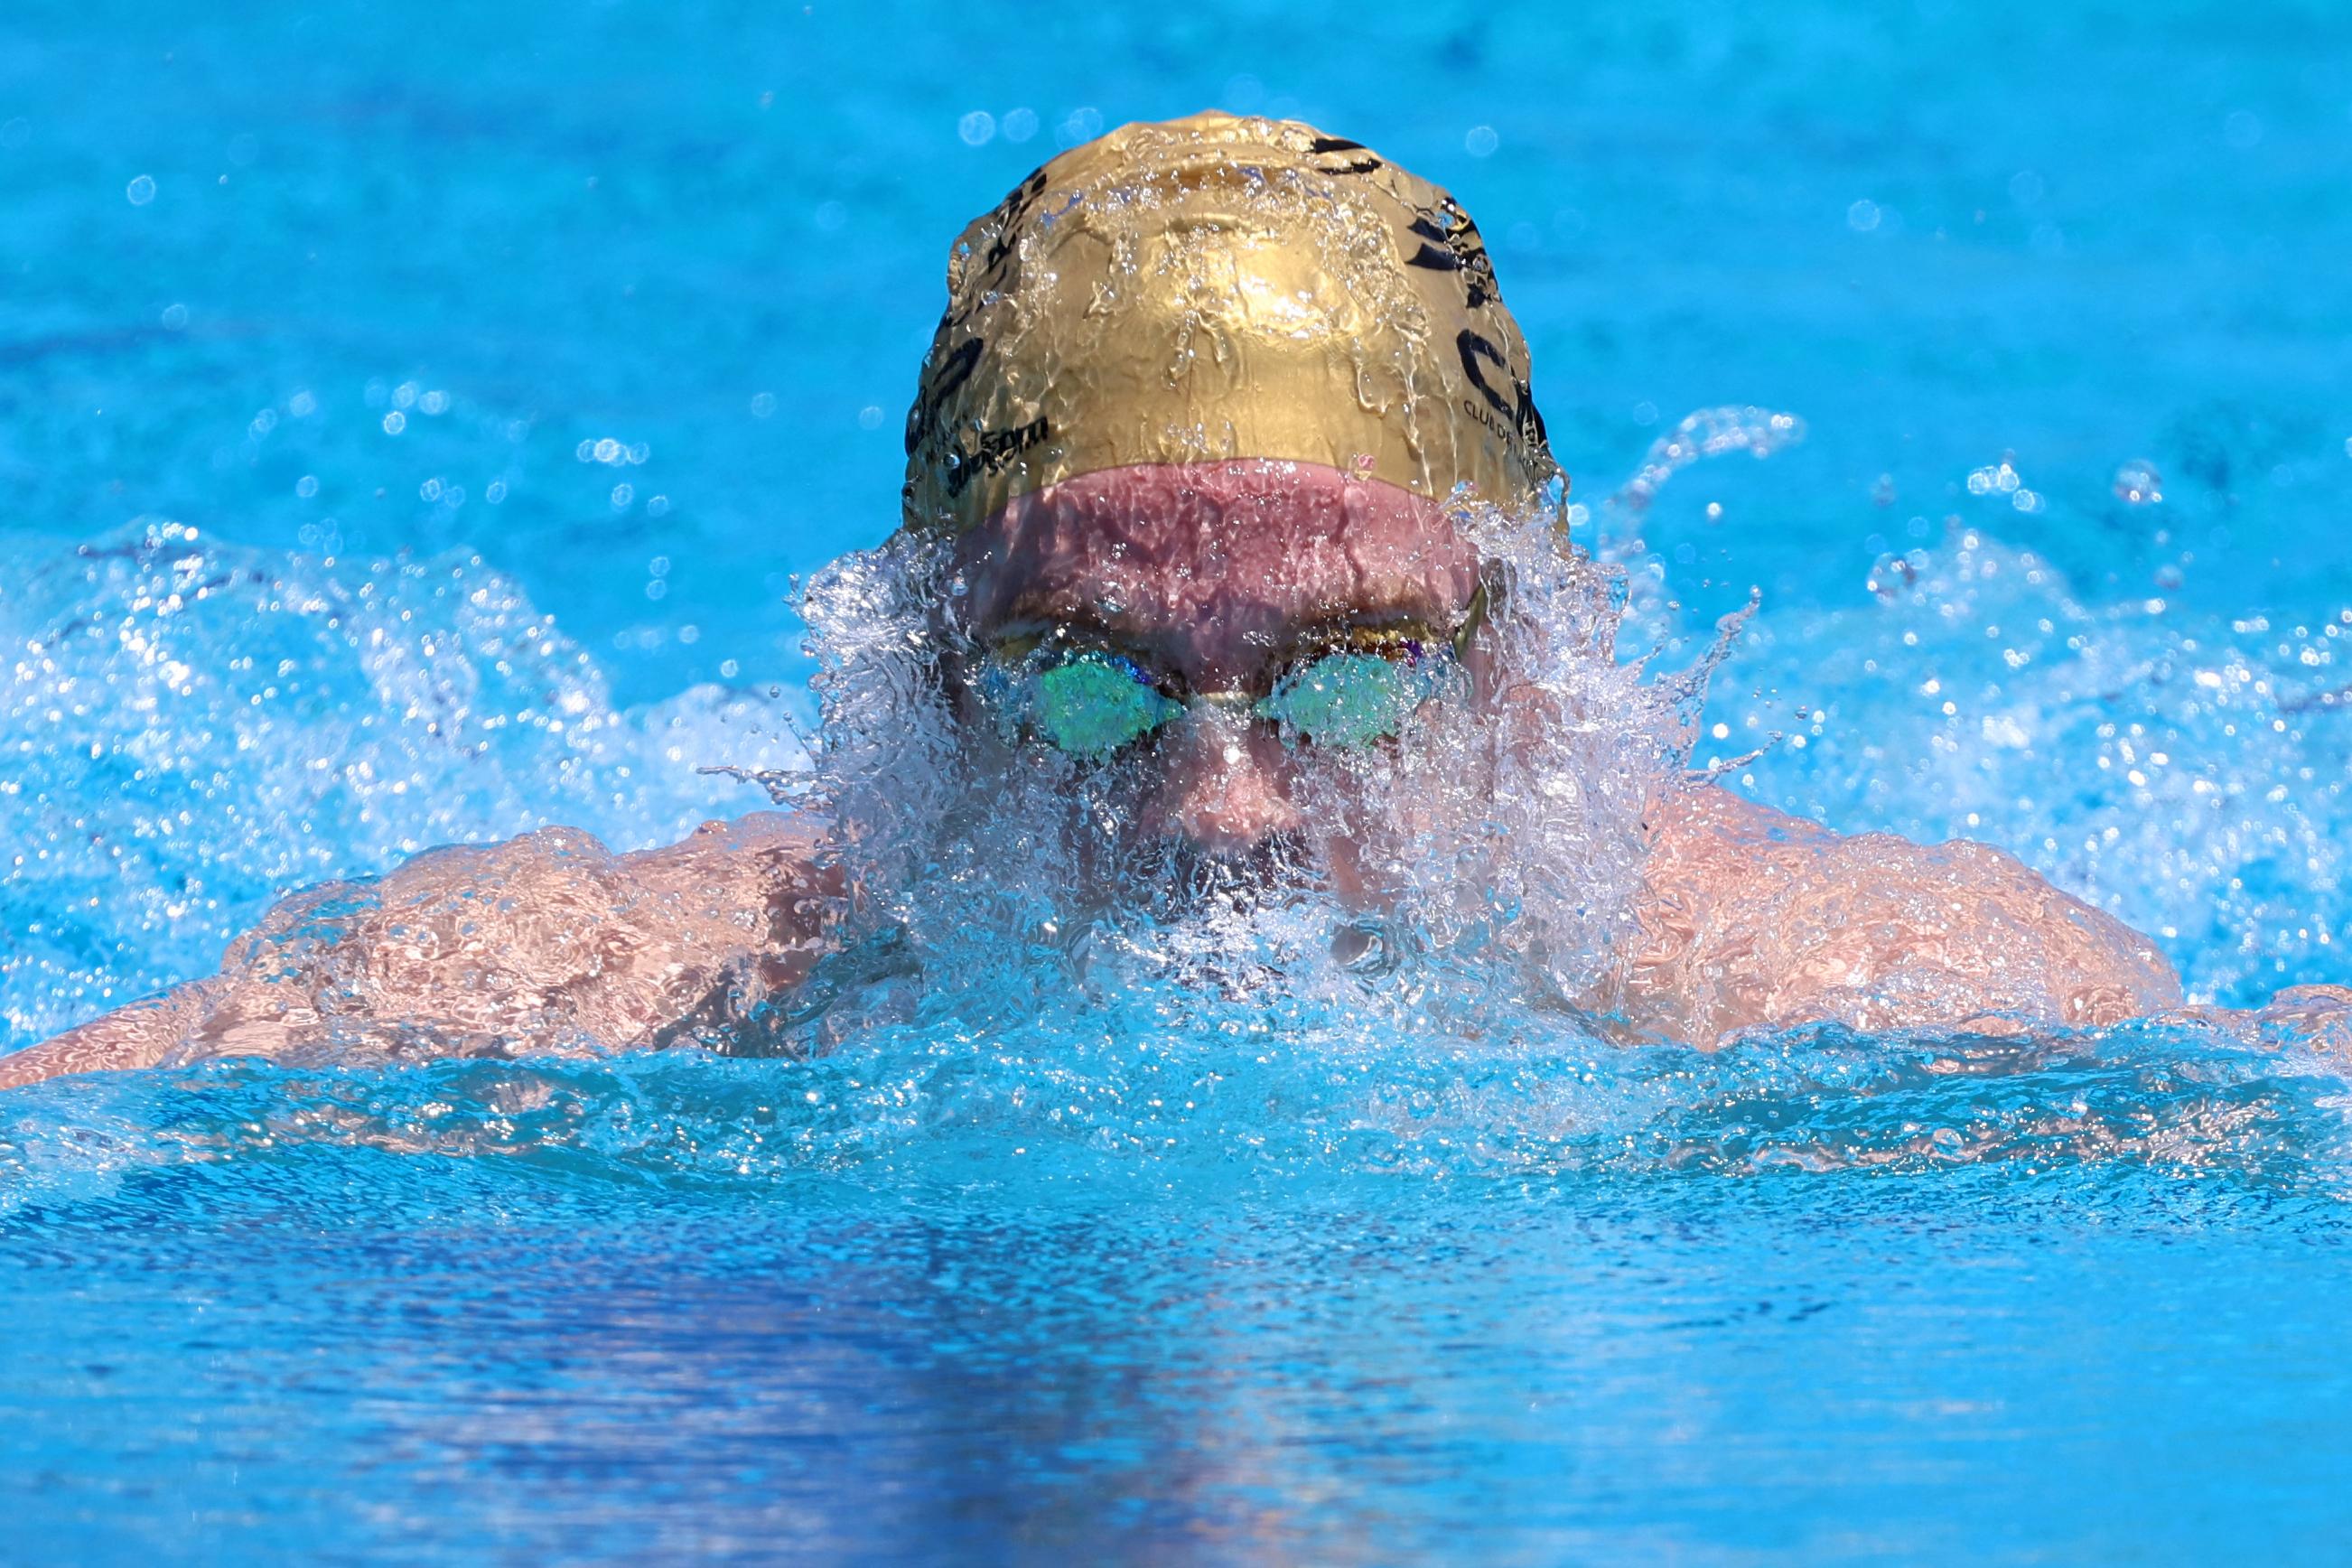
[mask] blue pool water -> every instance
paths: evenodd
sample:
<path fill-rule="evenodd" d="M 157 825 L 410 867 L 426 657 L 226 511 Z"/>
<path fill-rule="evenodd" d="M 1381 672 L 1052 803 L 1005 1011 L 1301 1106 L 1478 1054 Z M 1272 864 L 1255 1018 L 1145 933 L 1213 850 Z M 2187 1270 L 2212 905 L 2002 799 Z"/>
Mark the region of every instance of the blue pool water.
<path fill-rule="evenodd" d="M 698 764 L 789 763 L 811 709 L 789 582 L 893 523 L 904 413 L 952 234 L 1045 155 L 1092 128 L 1218 105 L 1302 115 L 1451 185 L 1487 231 L 1591 545 L 1631 574 L 1630 647 L 1687 661 L 1754 584 L 1764 606 L 1713 688 L 1698 762 L 1782 739 L 1733 784 L 1841 826 L 1988 838 L 2158 936 L 2198 997 L 2245 1005 L 2288 983 L 2350 980 L 2352 298 L 2352 14 L 2332 4 L 1708 5 L 1065 8 L 614 4 L 197 8 L 30 0 L 0 17 L 0 1048 L 206 969 L 283 889 L 559 821 L 633 847 L 762 802 Z M 228 1065 L 46 1085 L 0 1097 L 0 1486 L 9 1560 L 1129 1555 L 1223 1560 L 2338 1559 L 2352 1514 L 2352 1163 L 2344 1062 L 2145 1025 L 2037 1045 L 1812 1031 L 1726 1055 L 1606 1051 L 1541 1015 L 1414 1029 L 1326 1000 L 1242 1003 L 1173 988 L 1014 1005 L 941 985 L 810 1064 L 698 1058 L 345 1069 Z M 1700 409 L 1796 416 L 1803 440 L 1656 477 L 1653 444 Z"/>

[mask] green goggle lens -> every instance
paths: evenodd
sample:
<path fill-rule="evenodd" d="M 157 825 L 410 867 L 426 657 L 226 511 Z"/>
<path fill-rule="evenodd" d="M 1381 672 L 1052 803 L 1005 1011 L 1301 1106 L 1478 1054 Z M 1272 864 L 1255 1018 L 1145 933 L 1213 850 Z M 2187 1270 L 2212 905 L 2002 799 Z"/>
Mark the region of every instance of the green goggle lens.
<path fill-rule="evenodd" d="M 1255 715 L 1277 721 L 1317 745 L 1361 746 L 1395 733 L 1412 711 L 1435 690 L 1435 678 L 1423 659 L 1393 659 L 1370 654 L 1346 652 L 1330 654 L 1292 673 L 1251 709 Z"/>
<path fill-rule="evenodd" d="M 1395 734 L 1416 707 L 1440 691 L 1452 661 L 1423 657 L 1416 648 L 1409 658 L 1359 652 L 1335 652 L 1293 670 L 1265 698 L 1248 705 L 1250 715 L 1279 724 L 1286 733 L 1319 746 L 1360 747 Z M 1008 716 L 1064 754 L 1089 762 L 1104 760 L 1148 735 L 1184 710 L 1184 705 L 1161 693 L 1140 668 L 1124 658 L 1090 651 L 1021 677 L 1006 671 L 996 689 L 1021 692 Z"/>
<path fill-rule="evenodd" d="M 1058 751 L 1087 760 L 1101 759 L 1152 731 L 1181 708 L 1150 685 L 1125 661 L 1084 655 L 1033 677 L 1031 718 L 1038 731 Z"/>

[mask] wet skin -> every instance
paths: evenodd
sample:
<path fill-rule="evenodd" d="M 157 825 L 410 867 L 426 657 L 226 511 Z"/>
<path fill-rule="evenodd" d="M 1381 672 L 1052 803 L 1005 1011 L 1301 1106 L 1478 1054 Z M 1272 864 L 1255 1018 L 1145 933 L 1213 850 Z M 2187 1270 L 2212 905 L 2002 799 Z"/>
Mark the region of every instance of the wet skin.
<path fill-rule="evenodd" d="M 960 542 L 959 563 L 971 585 L 969 616 L 978 642 L 1013 647 L 1067 626 L 1125 654 L 1182 694 L 1234 693 L 1261 697 L 1286 668 L 1354 630 L 1403 629 L 1443 643 L 1461 626 L 1478 585 L 1478 557 L 1436 506 L 1415 494 L 1309 463 L 1243 462 L 1107 470 L 1020 498 Z M 1139 837 L 1177 837 L 1213 855 L 1239 857 L 1269 837 L 1307 827 L 1290 788 L 1297 759 L 1270 724 L 1216 703 L 1194 703 L 1151 743 L 1153 775 L 1131 818 Z"/>
<path fill-rule="evenodd" d="M 790 991 L 825 947 L 830 886 L 813 869 L 816 826 L 761 813 L 666 848 L 616 857 L 585 834 L 554 829 L 492 847 L 436 850 L 369 884 L 334 884 L 289 898 L 230 951 L 223 971 L 0 1060 L 0 1089 L 64 1073 L 218 1057 L 503 1054 L 646 1047 L 723 1036 L 761 999 Z M 2011 857 L 1979 844 L 1921 847 L 1887 836 L 1844 837 L 1710 787 L 1674 787 L 1654 796 L 1644 823 L 1649 850 L 1629 936 L 1585 1006 L 1612 1033 L 1713 1046 L 1749 1030 L 1828 1020 L 1870 1029 L 1958 1025 L 2003 1032 L 2103 1024 L 2179 1007 L 2178 980 L 2148 940 L 2051 886 Z M 1123 649 L 1181 693 L 1260 692 L 1291 658 L 1350 626 L 1405 626 L 1440 637 L 1461 626 L 1479 584 L 1477 555 L 1436 505 L 1393 487 L 1307 464 L 1253 462 L 1112 470 L 1023 498 L 959 543 L 974 630 L 982 643 L 1017 643 L 1066 627 Z M 1274 836 L 1318 833 L 1293 795 L 1297 760 L 1266 722 L 1214 702 L 1192 704 L 1152 744 L 1134 816 L 1139 830 L 1234 858 Z M 2276 1022 L 2345 1036 L 2352 992 L 2304 986 L 2256 1015 L 2196 1011 L 2196 1019 L 2257 1037 Z M 1466 648 L 1475 701 L 1496 701 L 1509 685 L 1480 638 Z M 1346 897 L 1350 846 L 1327 836 L 1313 847 Z"/>

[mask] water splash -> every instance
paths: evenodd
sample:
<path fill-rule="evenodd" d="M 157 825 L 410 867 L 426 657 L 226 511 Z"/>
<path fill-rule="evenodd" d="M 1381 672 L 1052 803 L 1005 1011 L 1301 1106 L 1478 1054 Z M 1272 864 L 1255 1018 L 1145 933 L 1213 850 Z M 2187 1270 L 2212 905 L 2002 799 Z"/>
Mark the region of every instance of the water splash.
<path fill-rule="evenodd" d="M 1393 748 L 1297 752 L 1295 792 L 1304 817 L 1348 846 L 1349 879 L 1381 892 L 1376 910 L 1335 895 L 1312 848 L 1238 880 L 1193 856 L 1180 867 L 1136 822 L 1152 761 L 1140 755 L 1090 766 L 1038 747 L 984 761 L 961 741 L 938 672 L 944 659 L 977 657 L 971 631 L 961 621 L 963 587 L 942 544 L 908 536 L 832 565 L 811 583 L 803 612 L 814 630 L 824 726 L 810 768 L 769 781 L 779 799 L 808 800 L 829 823 L 859 911 L 851 931 L 905 931 L 914 958 L 939 975 L 988 973 L 997 995 L 1048 995 L 1078 975 L 1105 989 L 1180 971 L 1234 991 L 1250 975 L 1292 995 L 1362 992 L 1374 976 L 1397 994 L 1414 994 L 1432 971 L 1513 977 L 1558 1000 L 1586 990 L 1605 964 L 1639 875 L 1643 805 L 1678 778 L 1707 668 L 1651 682 L 1614 655 L 1625 595 L 1617 572 L 1559 547 L 1550 515 L 1462 503 L 1454 521 L 1479 547 L 1496 604 L 1491 656 L 1507 686 L 1482 702 L 1430 702 L 1408 720 Z M 1020 982 L 996 972 L 1008 936 L 1054 954 L 1054 978 Z"/>
<path fill-rule="evenodd" d="M 5 1045 L 25 1044 L 95 1011 L 213 965 L 229 937 L 251 926 L 275 895 L 329 878 L 376 871 L 436 843 L 490 841 L 557 822 L 604 833 L 623 847 L 675 837 L 740 797 L 693 771 L 701 761 L 786 763 L 796 753 L 786 699 L 705 686 L 646 710 L 617 710 L 594 664 L 507 578 L 467 552 L 339 563 L 222 543 L 173 521 L 145 521 L 79 548 L 25 545 L 21 570 L 0 584 L 0 729 L 12 751 L 0 847 L 15 867 L 0 894 L 0 917 L 17 936 L 0 965 L 7 996 Z"/>
<path fill-rule="evenodd" d="M 1590 1175 L 1777 1177 L 1807 1173 L 1920 1173 L 1981 1166 L 2063 1182 L 2086 1163 L 2340 1196 L 2352 1190 L 2341 1061 L 2298 1051 L 2249 1049 L 2187 1027 L 2145 1024 L 2034 1042 L 1937 1034 L 1865 1037 L 1826 1026 L 1719 1055 L 1667 1047 L 1612 1052 L 1574 1030 L 1525 1019 L 1480 1039 L 1422 1028 L 1370 1028 L 1349 1009 L 1253 1008 L 1160 983 L 1096 1005 L 1044 1011 L 1011 1027 L 888 1026 L 814 1061 L 745 1063 L 672 1051 L 598 1063 L 444 1061 L 384 1071 L 219 1062 L 173 1073 L 53 1082 L 0 1104 L 0 1208 L 94 1199 L 141 1170 L 228 1163 L 299 1169 L 315 1151 L 367 1150 L 401 1161 L 514 1161 L 525 1169 L 486 1178 L 723 1193 L 797 1181 L 877 1194 L 1079 1202 L 1191 1193 L 1204 1201 L 1367 1194 L 1366 1182 L 1475 1183 L 1499 1192 Z"/>
<path fill-rule="evenodd" d="M 1697 409 L 1680 419 L 1670 432 L 1654 441 L 1632 477 L 1611 498 L 1612 503 L 1636 516 L 1647 510 L 1664 486 L 1677 473 L 1701 460 L 1741 451 L 1759 460 L 1805 439 L 1804 420 L 1792 414 L 1741 405 Z"/>
<path fill-rule="evenodd" d="M 2159 939 L 2195 994 L 2250 1005 L 2280 984 L 2345 978 L 2352 927 L 2340 831 L 2352 783 L 2352 734 L 2338 701 L 2352 613 L 2288 621 L 2188 614 L 2158 595 L 2102 606 L 2084 603 L 2048 558 L 1954 517 L 1935 542 L 1880 559 L 1853 607 L 1762 617 L 1730 662 L 1729 688 L 1770 696 L 1769 709 L 1751 701 L 1742 723 L 1766 713 L 1790 731 L 1788 749 L 1750 770 L 1763 796 L 1845 828 L 1879 827 L 1929 840 L 1958 831 L 2011 849 L 2058 882 Z"/>

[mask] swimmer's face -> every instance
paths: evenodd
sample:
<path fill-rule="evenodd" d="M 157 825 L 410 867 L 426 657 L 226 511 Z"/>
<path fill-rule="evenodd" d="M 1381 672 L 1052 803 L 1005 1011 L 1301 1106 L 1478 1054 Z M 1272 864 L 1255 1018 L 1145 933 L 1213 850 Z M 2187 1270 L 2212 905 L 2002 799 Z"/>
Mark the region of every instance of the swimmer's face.
<path fill-rule="evenodd" d="M 961 542 L 971 632 L 983 659 L 1013 668 L 1043 647 L 1083 648 L 1150 683 L 1152 727 L 1118 749 L 1139 792 L 1125 819 L 1129 834 L 1238 864 L 1275 843 L 1307 848 L 1348 891 L 1351 847 L 1303 806 L 1297 787 L 1317 742 L 1264 709 L 1286 677 L 1339 650 L 1370 650 L 1395 663 L 1466 659 L 1457 691 L 1466 699 L 1478 655 L 1463 633 L 1475 626 L 1478 558 L 1437 505 L 1391 485 L 1349 480 L 1319 464 L 1250 462 L 1128 468 L 1086 476 L 1018 500 Z M 960 710 L 977 746 L 994 746 L 1000 728 L 982 721 L 982 696 L 966 688 Z M 1339 742 L 1360 750 L 1392 743 L 1359 727 Z"/>

